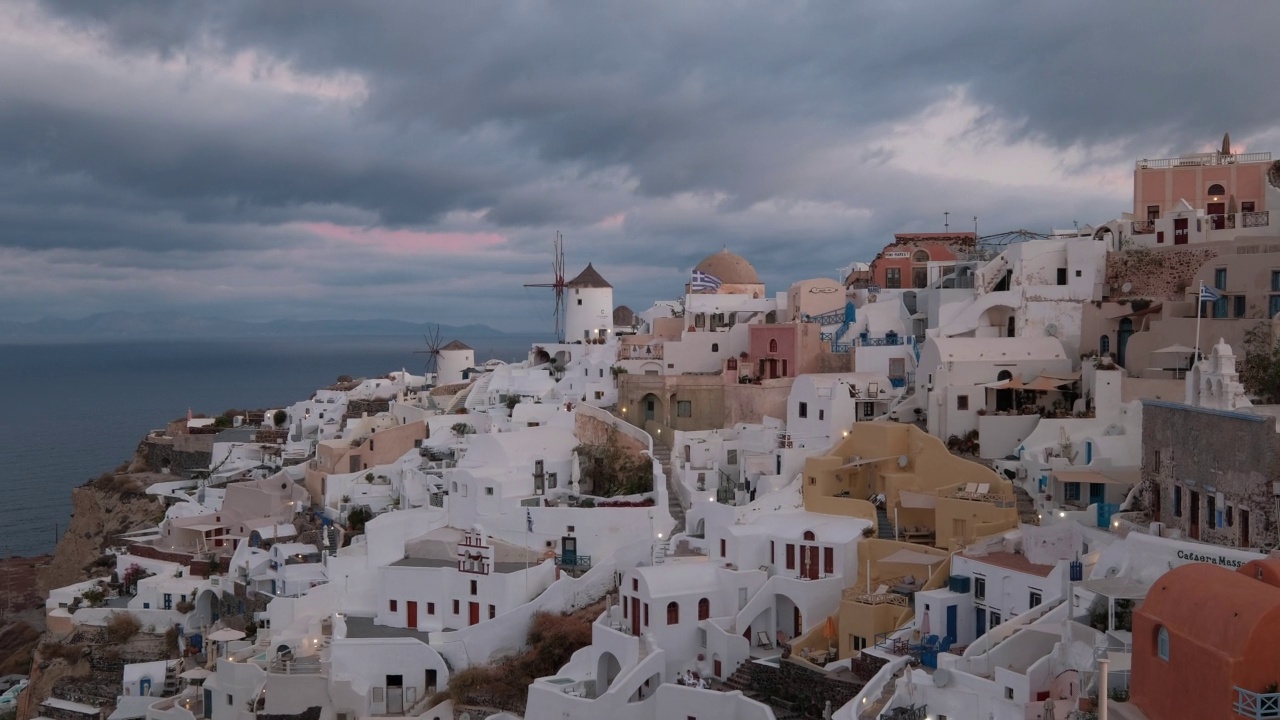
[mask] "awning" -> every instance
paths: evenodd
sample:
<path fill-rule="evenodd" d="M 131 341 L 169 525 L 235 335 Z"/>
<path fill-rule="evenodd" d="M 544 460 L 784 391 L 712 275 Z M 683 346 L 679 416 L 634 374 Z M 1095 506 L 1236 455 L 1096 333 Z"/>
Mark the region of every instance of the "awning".
<path fill-rule="evenodd" d="M 901 549 L 884 558 L 880 559 L 880 563 L 893 563 L 927 565 L 932 566 L 940 563 L 946 560 L 946 556 L 938 556 L 908 549 Z"/>
<path fill-rule="evenodd" d="M 1146 597 L 1151 584 L 1128 578 L 1119 576 L 1115 577 L 1086 580 L 1081 583 L 1082 588 L 1113 599 L 1141 599 Z"/>
<path fill-rule="evenodd" d="M 921 509 L 932 508 L 936 508 L 936 495 L 928 493 L 922 493 L 910 491 L 900 490 L 898 496 L 900 505 L 905 508 Z"/>
<path fill-rule="evenodd" d="M 1069 384 L 1075 380 L 1041 376 L 1025 383 L 1016 378 L 988 383 L 982 386 L 989 389 L 1006 389 L 1040 391 L 1059 391 L 1060 386 Z"/>
<path fill-rule="evenodd" d="M 1137 483 L 1139 479 L 1137 470 L 1125 468 L 1111 470 L 1109 475 L 1092 470 L 1055 471 L 1053 474 L 1058 481 L 1070 483 L 1087 483 L 1132 485 Z"/>

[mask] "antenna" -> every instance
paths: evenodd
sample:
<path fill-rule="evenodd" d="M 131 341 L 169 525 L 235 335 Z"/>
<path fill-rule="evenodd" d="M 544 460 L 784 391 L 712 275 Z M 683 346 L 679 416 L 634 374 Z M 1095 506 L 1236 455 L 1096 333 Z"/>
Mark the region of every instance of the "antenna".
<path fill-rule="evenodd" d="M 552 279 L 551 283 L 535 283 L 525 284 L 524 287 L 532 287 L 553 288 L 555 296 L 555 305 L 554 309 L 555 331 L 557 342 L 564 342 L 564 319 L 565 291 L 563 237 L 561 233 L 557 232 L 553 244 Z"/>
<path fill-rule="evenodd" d="M 949 212 L 944 211 L 944 231 L 949 231 Z"/>
<path fill-rule="evenodd" d="M 430 326 L 428 334 L 424 334 L 425 350 L 414 351 L 414 354 L 422 354 L 427 355 L 426 362 L 426 373 L 430 375 L 434 375 L 438 373 L 438 367 L 440 355 L 441 341 L 439 324 Z"/>

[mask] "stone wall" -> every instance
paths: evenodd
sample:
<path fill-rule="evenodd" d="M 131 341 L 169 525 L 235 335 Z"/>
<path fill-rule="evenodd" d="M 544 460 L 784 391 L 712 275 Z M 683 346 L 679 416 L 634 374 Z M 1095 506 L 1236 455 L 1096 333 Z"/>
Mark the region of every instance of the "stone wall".
<path fill-rule="evenodd" d="M 262 593 L 255 593 L 250 597 L 242 583 L 234 583 L 233 592 L 222 591 L 219 595 L 219 614 L 225 623 L 230 620 L 239 619 L 239 623 L 229 621 L 228 626 L 244 630 L 255 623 L 255 613 L 264 612 L 272 597 Z"/>
<path fill-rule="evenodd" d="M 1192 492 L 1196 494 L 1199 505 L 1200 540 L 1229 547 L 1239 546 L 1242 538 L 1241 510 L 1249 511 L 1248 543 L 1251 548 L 1277 542 L 1277 518 L 1272 483 L 1280 474 L 1280 437 L 1273 417 L 1211 410 L 1150 399 L 1143 406 L 1142 471 L 1144 501 L 1149 512 L 1159 509 L 1159 523 L 1190 533 Z M 1217 509 L 1223 510 L 1224 526 L 1215 528 L 1207 513 L 1208 497 L 1213 495 Z M 1175 508 L 1175 486 L 1181 486 L 1182 509 Z M 1222 494 L 1224 503 L 1216 503 L 1218 493 Z"/>
<path fill-rule="evenodd" d="M 177 479 L 194 470 L 207 470 L 212 462 L 212 436 L 184 436 L 172 438 L 164 437 L 146 437 L 139 446 L 136 455 L 142 461 L 149 472 L 161 472 L 166 469 Z M 206 443 L 210 449 L 200 449 Z"/>
<path fill-rule="evenodd" d="M 833 679 L 825 674 L 808 668 L 794 661 L 783 659 L 778 667 L 754 662 L 748 664 L 750 672 L 750 690 L 761 695 L 761 700 L 769 705 L 788 703 L 798 712 L 809 718 L 822 718 L 826 703 L 830 702 L 833 710 L 842 707 L 853 699 L 866 683 L 858 681 Z"/>
<path fill-rule="evenodd" d="M 613 441 L 628 454 L 639 455 L 647 451 L 647 447 L 638 439 L 617 431 L 608 423 L 580 412 L 575 414 L 574 436 L 580 444 L 595 445 L 604 445 L 610 442 L 610 434 L 613 433 Z"/>
<path fill-rule="evenodd" d="M 390 408 L 390 400 L 360 400 L 352 399 L 348 401 L 346 412 L 344 417 L 348 419 L 360 418 L 366 414 L 372 417 L 380 413 L 389 412 Z"/>
<path fill-rule="evenodd" d="M 1171 300 L 1184 300 L 1184 291 L 1193 284 L 1195 275 L 1204 264 L 1220 254 L 1225 243 L 1213 243 L 1151 248 L 1139 248 L 1107 253 L 1107 263 L 1106 282 L 1109 289 L 1108 297 L 1113 300 L 1128 298 L 1145 298 Z M 1131 286 L 1129 291 L 1123 289 L 1127 282 Z"/>

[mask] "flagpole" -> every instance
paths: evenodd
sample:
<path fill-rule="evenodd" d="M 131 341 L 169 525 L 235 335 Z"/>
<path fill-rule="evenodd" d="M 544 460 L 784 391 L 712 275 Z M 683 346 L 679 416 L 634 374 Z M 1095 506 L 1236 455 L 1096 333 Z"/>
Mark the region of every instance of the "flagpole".
<path fill-rule="evenodd" d="M 1204 284 L 1202 281 L 1198 290 L 1196 305 L 1197 303 L 1197 315 L 1196 330 L 1195 345 L 1193 357 L 1193 364 L 1199 362 L 1200 358 L 1199 350 L 1200 338 L 1200 329 L 1202 310 L 1204 299 Z"/>

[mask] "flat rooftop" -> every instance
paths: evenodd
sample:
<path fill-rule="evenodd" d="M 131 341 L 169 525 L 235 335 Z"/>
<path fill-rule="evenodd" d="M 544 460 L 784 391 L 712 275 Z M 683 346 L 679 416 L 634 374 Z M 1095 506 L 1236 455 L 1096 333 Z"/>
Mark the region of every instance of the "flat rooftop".
<path fill-rule="evenodd" d="M 981 556 L 963 556 L 970 561 L 988 564 L 1006 569 L 1047 578 L 1056 566 L 1036 564 L 1030 562 L 1025 555 L 1009 552 L 996 552 Z"/>
<path fill-rule="evenodd" d="M 412 629 L 392 627 L 375 624 L 373 618 L 366 617 L 346 616 L 345 621 L 348 638 L 412 638 L 428 644 L 428 633 Z M 450 631 L 454 629 L 445 627 L 444 631 Z"/>
<path fill-rule="evenodd" d="M 394 567 L 448 568 L 457 568 L 457 560 L 451 560 L 428 558 L 407 557 L 389 564 Z M 542 561 L 531 561 L 527 564 L 523 562 L 494 562 L 491 572 L 502 574 L 512 573 L 535 567 Z"/>

